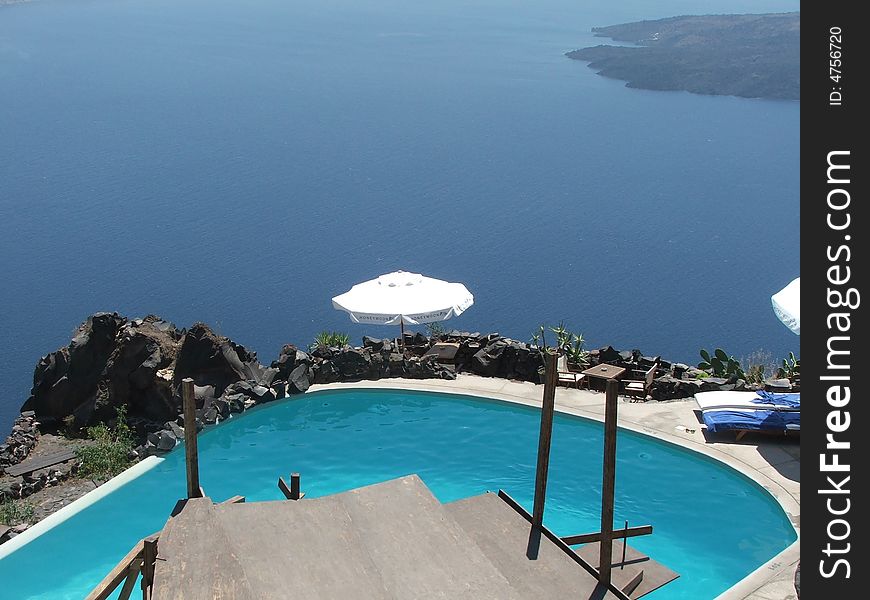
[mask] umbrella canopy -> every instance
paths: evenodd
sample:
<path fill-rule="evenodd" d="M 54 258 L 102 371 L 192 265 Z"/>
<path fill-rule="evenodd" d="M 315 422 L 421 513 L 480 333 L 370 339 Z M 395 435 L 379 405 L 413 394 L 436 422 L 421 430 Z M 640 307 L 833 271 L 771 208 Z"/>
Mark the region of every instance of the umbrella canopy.
<path fill-rule="evenodd" d="M 774 311 L 778 318 L 790 329 L 796 334 L 800 336 L 800 276 L 791 282 L 784 288 L 772 296 L 771 299 Z"/>
<path fill-rule="evenodd" d="M 459 315 L 473 304 L 473 296 L 463 284 L 448 282 L 405 271 L 396 271 L 353 286 L 350 290 L 332 299 L 333 307 L 347 312 L 353 322 L 389 325 L 420 324 L 446 320 Z"/>

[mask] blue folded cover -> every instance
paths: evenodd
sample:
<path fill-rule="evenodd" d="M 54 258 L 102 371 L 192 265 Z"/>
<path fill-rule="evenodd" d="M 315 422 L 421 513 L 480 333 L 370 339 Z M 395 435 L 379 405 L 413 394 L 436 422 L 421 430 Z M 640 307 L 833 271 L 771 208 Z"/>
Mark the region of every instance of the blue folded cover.
<path fill-rule="evenodd" d="M 776 393 L 760 390 L 755 393 L 759 397 L 751 401 L 760 404 L 775 404 L 787 406 L 794 408 L 800 408 L 800 393 Z"/>
<path fill-rule="evenodd" d="M 704 411 L 702 415 L 703 420 L 710 432 L 729 430 L 787 431 L 789 425 L 799 428 L 800 424 L 800 413 L 770 410 L 730 410 L 725 409 Z"/>

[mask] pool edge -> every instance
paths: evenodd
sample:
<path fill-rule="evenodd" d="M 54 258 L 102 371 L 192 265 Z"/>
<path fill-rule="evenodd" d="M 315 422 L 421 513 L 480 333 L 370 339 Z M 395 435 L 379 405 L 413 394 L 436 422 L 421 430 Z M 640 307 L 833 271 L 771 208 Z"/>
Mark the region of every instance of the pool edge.
<path fill-rule="evenodd" d="M 715 600 L 736 600 L 762 598 L 767 597 L 754 595 L 757 591 L 774 581 L 787 570 L 792 570 L 799 559 L 801 538 L 799 522 L 800 514 L 800 502 L 780 483 L 743 460 L 716 448 L 677 436 L 667 431 L 653 428 L 620 415 L 618 424 L 621 428 L 698 453 L 730 467 L 764 489 L 777 503 L 786 515 L 797 537 L 791 544 L 716 597 Z M 344 382 L 312 385 L 306 395 L 321 392 L 343 390 L 367 390 L 401 389 L 412 391 L 459 394 L 477 398 L 508 402 L 539 408 L 542 386 L 530 383 L 480 377 L 472 375 L 460 375 L 457 380 L 423 380 L 389 379 L 373 381 Z M 602 413 L 589 410 L 593 405 L 584 407 L 565 404 L 557 396 L 555 409 L 559 412 L 603 422 L 603 394 L 599 394 Z M 559 388 L 558 392 L 576 392 Z"/>
<path fill-rule="evenodd" d="M 159 465 L 165 459 L 155 456 L 149 456 L 124 471 L 103 484 L 43 519 L 25 531 L 0 546 L 0 561 L 6 557 L 37 538 L 98 501 L 104 497 Z"/>
<path fill-rule="evenodd" d="M 793 579 L 794 567 L 799 560 L 800 538 L 800 502 L 788 489 L 749 463 L 718 449 L 630 419 L 620 413 L 619 428 L 688 450 L 729 466 L 771 495 L 786 515 L 797 537 L 790 545 L 716 597 L 715 600 L 768 599 L 763 589 L 772 584 L 782 584 L 786 577 Z M 535 384 L 461 374 L 457 380 L 424 380 L 390 379 L 313 385 L 307 393 L 285 399 L 287 400 L 333 391 L 378 390 L 400 390 L 460 395 L 478 399 L 517 404 L 539 409 L 542 387 Z M 26 531 L 0 546 L 1 560 L 117 489 L 159 465 L 165 459 L 152 456 L 145 459 L 41 521 Z M 603 412 L 603 394 L 588 395 L 585 403 L 572 403 L 571 395 L 585 392 L 558 388 L 555 409 L 561 413 L 600 422 L 604 421 Z"/>

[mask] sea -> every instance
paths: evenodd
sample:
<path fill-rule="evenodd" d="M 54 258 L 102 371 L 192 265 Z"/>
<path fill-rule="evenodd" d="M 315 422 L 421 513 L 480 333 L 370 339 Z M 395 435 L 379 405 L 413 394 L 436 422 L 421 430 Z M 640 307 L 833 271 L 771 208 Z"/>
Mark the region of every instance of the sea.
<path fill-rule="evenodd" d="M 799 275 L 799 103 L 632 89 L 564 56 L 567 51 L 610 41 L 593 36 L 592 27 L 690 14 L 799 11 L 797 0 L 438 0 L 36 0 L 0 7 L 0 432 L 5 433 L 27 397 L 38 358 L 68 343 L 75 328 L 94 311 L 116 311 L 133 318 L 155 313 L 183 328 L 200 320 L 256 352 L 268 364 L 286 342 L 304 346 L 321 330 L 345 331 L 358 344 L 363 336 L 395 337 L 397 328 L 354 324 L 330 300 L 356 283 L 399 269 L 466 284 L 474 295 L 474 306 L 444 326 L 529 340 L 539 326 L 563 324 L 584 336 L 588 349 L 609 345 L 696 364 L 699 349 L 719 347 L 738 358 L 761 356 L 775 362 L 799 348 L 799 339 L 776 319 L 769 297 Z"/>

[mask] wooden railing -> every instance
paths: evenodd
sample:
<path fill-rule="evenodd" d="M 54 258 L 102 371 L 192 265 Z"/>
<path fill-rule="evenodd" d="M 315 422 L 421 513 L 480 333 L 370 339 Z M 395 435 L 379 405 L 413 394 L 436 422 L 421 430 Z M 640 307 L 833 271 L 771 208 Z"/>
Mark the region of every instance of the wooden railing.
<path fill-rule="evenodd" d="M 651 534 L 653 533 L 653 527 L 649 525 L 633 527 L 625 527 L 624 529 L 612 532 L 615 539 L 622 538 L 625 543 L 625 538 Z M 565 536 L 560 539 L 569 545 L 576 545 L 590 543 L 602 540 L 602 532 L 593 533 Z"/>
<path fill-rule="evenodd" d="M 98 585 L 91 592 L 85 600 L 105 600 L 123 583 L 118 600 L 128 600 L 140 575 L 143 600 L 150 600 L 153 585 L 159 538 L 162 530 L 140 540 Z M 200 484 L 199 479 L 195 396 L 193 379 L 185 378 L 182 382 L 184 421 L 187 489 L 188 493 L 187 499 L 205 497 L 205 493 Z M 291 478 L 291 488 L 297 499 L 303 495 L 299 490 L 299 475 L 294 473 L 295 479 Z M 245 496 L 233 496 L 220 504 L 231 504 L 245 502 Z M 186 500 L 180 500 L 170 518 L 182 510 Z"/>
<path fill-rule="evenodd" d="M 133 547 L 90 593 L 85 600 L 105 600 L 121 585 L 121 590 L 117 600 L 129 600 L 136 583 L 141 573 L 141 587 L 143 600 L 150 600 L 154 581 L 155 564 L 157 559 L 159 538 L 163 530 L 161 530 L 138 541 Z M 219 504 L 231 504 L 245 502 L 245 496 L 234 496 Z"/>
<path fill-rule="evenodd" d="M 140 573 L 144 573 L 145 551 L 145 542 L 149 539 L 149 545 L 156 549 L 159 532 L 138 541 L 130 551 L 106 576 L 90 593 L 85 600 L 105 600 L 123 583 L 118 600 L 129 600 Z M 150 599 L 150 584 L 154 580 L 147 584 L 148 590 L 146 594 L 146 580 L 143 575 L 142 585 L 143 593 L 143 599 Z M 153 562 L 148 571 L 153 575 Z"/>

